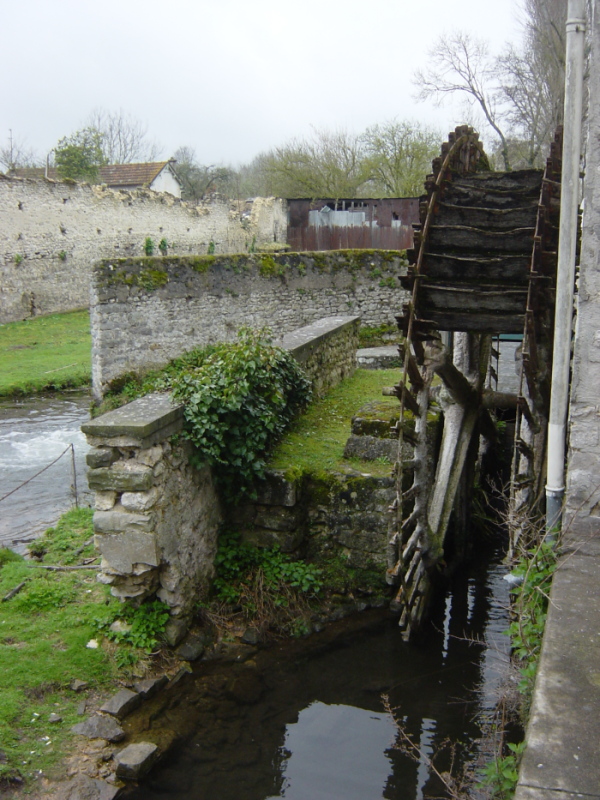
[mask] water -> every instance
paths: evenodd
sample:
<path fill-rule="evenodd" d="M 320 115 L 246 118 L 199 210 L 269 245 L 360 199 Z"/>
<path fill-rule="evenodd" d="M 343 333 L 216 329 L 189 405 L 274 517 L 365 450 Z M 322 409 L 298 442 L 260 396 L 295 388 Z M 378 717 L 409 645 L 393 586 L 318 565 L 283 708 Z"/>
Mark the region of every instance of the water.
<path fill-rule="evenodd" d="M 493 710 L 507 657 L 508 640 L 501 632 L 507 628 L 508 590 L 497 550 L 488 569 L 490 552 L 481 552 L 479 562 L 455 576 L 447 593 L 436 602 L 431 623 L 418 643 L 403 643 L 395 621 L 387 618 L 372 625 L 369 630 L 344 636 L 340 641 L 317 646 L 318 641 L 289 644 L 258 656 L 254 665 L 239 665 L 207 676 L 200 670 L 194 690 L 182 703 L 186 724 L 172 712 L 155 725 L 192 730 L 192 736 L 137 789 L 128 795 L 129 800 L 278 800 L 417 800 L 442 794 L 442 788 L 426 761 L 448 740 L 475 743 L 481 736 L 486 716 Z M 419 752 L 414 760 L 396 748 L 400 737 L 381 700 L 386 694 Z M 447 769 L 448 758 L 441 757 L 438 768 Z M 466 747 L 462 746 L 459 761 L 466 761 Z"/>
<path fill-rule="evenodd" d="M 90 396 L 78 393 L 74 395 L 26 399 L 22 401 L 6 401 L 0 404 L 0 498 L 5 496 L 52 462 L 73 443 L 75 453 L 77 485 L 80 505 L 90 505 L 90 496 L 85 475 L 85 455 L 89 447 L 79 428 L 89 417 Z M 41 534 L 48 527 L 55 524 L 59 515 L 74 505 L 72 456 L 69 450 L 52 466 L 30 482 L 0 502 L 0 547 L 10 547 L 23 553 L 27 543 Z"/>

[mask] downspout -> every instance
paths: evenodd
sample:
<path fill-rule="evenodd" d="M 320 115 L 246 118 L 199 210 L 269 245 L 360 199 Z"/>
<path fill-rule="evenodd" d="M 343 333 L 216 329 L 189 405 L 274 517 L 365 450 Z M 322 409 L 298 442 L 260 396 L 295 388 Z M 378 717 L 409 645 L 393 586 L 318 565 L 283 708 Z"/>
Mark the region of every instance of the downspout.
<path fill-rule="evenodd" d="M 565 484 L 566 423 L 568 411 L 570 363 L 577 235 L 577 220 L 579 201 L 579 183 L 581 148 L 584 52 L 586 23 L 585 18 L 585 0 L 569 0 L 566 28 L 566 71 L 561 188 L 561 202 L 559 234 L 552 379 L 548 435 L 548 450 L 546 500 L 546 528 L 548 532 L 560 530 Z"/>

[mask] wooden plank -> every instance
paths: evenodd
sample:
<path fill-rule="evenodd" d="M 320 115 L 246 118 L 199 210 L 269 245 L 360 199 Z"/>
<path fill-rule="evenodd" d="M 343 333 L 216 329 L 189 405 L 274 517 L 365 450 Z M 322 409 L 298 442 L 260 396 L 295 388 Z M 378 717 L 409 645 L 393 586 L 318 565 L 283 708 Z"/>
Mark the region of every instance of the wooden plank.
<path fill-rule="evenodd" d="M 480 284 L 490 283 L 516 285 L 527 285 L 531 259 L 531 254 L 521 255 L 509 255 L 494 257 L 461 256 L 445 253 L 436 253 L 426 250 L 424 257 L 422 281 L 426 282 L 431 281 L 447 281 L 476 282 Z"/>
<path fill-rule="evenodd" d="M 483 230 L 466 226 L 431 225 L 427 243 L 427 251 L 432 252 L 446 252 L 455 248 L 466 253 L 478 252 L 484 254 L 514 254 L 527 255 L 532 251 L 533 237 L 535 231 L 534 227 L 525 227 L 504 231 Z"/>
<path fill-rule="evenodd" d="M 528 205 L 503 209 L 474 207 L 470 206 L 453 204 L 446 202 L 440 203 L 435 222 L 443 220 L 443 225 L 466 225 L 472 227 L 483 227 L 492 228 L 497 231 L 504 230 L 510 230 L 521 227 L 535 227 L 538 210 L 537 200 L 532 199 Z"/>

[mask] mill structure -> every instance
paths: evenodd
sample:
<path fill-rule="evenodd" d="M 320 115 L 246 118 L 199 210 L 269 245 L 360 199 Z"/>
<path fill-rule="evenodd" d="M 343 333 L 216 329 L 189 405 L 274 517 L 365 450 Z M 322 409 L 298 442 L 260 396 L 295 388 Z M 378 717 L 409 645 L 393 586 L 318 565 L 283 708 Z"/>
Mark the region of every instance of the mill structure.
<path fill-rule="evenodd" d="M 428 604 L 433 574 L 443 565 L 445 537 L 457 499 L 469 489 L 481 437 L 491 441 L 497 436 L 493 412 L 497 408 L 514 408 L 515 428 L 510 485 L 509 524 L 513 549 L 525 530 L 522 522 L 539 506 L 544 484 L 546 439 L 549 405 L 560 189 L 562 133 L 558 130 L 544 170 L 492 171 L 476 131 L 463 125 L 451 133 L 427 178 L 407 276 L 402 280 L 411 297 L 396 321 L 405 338 L 400 350 L 403 367 L 400 382 L 390 391 L 399 398 L 401 413 L 397 428 L 400 441 L 391 539 L 388 550 L 388 581 L 398 587 L 395 602 L 400 613 L 400 625 L 406 637 L 418 626 Z M 499 335 L 522 334 L 519 387 L 515 395 L 498 391 Z M 429 418 L 434 404 L 444 412 L 441 442 L 434 440 Z"/>

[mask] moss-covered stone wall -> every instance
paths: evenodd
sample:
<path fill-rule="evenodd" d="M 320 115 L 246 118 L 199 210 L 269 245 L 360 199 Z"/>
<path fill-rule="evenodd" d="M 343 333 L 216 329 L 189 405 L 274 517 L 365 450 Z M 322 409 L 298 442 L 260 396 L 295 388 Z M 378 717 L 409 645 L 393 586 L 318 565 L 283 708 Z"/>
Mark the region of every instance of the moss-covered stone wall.
<path fill-rule="evenodd" d="M 113 380 L 129 372 L 139 372 L 162 365 L 196 346 L 233 339 L 238 329 L 245 325 L 257 328 L 269 326 L 277 338 L 326 316 L 359 315 L 364 326 L 392 325 L 406 298 L 406 292 L 400 288 L 399 277 L 406 269 L 404 254 L 397 251 L 352 250 L 331 252 L 122 259 L 107 259 L 94 266 L 91 310 L 93 347 L 92 352 L 94 394 L 99 399 Z"/>

